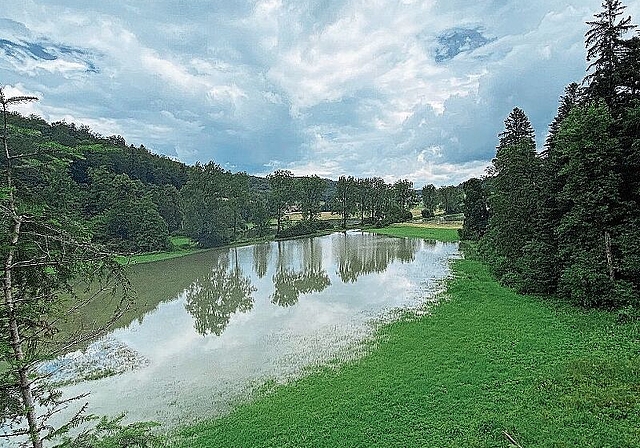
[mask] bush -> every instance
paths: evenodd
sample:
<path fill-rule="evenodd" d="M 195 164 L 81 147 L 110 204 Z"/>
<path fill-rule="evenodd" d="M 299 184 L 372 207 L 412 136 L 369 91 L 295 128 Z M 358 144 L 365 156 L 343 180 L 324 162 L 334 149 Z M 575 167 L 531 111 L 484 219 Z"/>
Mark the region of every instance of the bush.
<path fill-rule="evenodd" d="M 281 231 L 277 236 L 277 238 L 291 238 L 300 236 L 311 235 L 319 231 L 330 229 L 333 227 L 331 223 L 327 221 L 322 221 L 316 220 L 312 221 L 306 220 L 302 220 L 290 227 Z"/>
<path fill-rule="evenodd" d="M 430 219 L 434 217 L 436 215 L 430 210 L 426 209 L 422 209 L 421 212 L 421 214 L 422 218 L 426 219 Z"/>

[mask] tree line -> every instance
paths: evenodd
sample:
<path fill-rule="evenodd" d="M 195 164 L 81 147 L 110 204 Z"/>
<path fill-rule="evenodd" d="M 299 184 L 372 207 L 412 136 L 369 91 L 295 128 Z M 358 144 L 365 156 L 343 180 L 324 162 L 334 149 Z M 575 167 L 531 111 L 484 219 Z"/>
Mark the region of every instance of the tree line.
<path fill-rule="evenodd" d="M 462 239 L 479 240 L 480 250 L 503 282 L 522 291 L 557 295 L 577 304 L 602 307 L 638 306 L 640 286 L 640 110 L 640 36 L 627 37 L 636 27 L 624 13 L 625 6 L 618 0 L 603 0 L 601 11 L 590 21 L 586 39 L 588 72 L 581 84 L 571 82 L 560 99 L 557 115 L 551 124 L 543 151 L 537 153 L 533 128 L 524 111 L 516 107 L 505 120 L 505 128 L 500 134 L 495 157 L 484 179 L 471 179 L 463 184 L 465 222 L 461 233 Z"/>
<path fill-rule="evenodd" d="M 86 126 L 63 122 L 48 123 L 37 116 L 26 117 L 7 110 L 7 133 L 14 149 L 20 151 L 30 148 L 49 148 L 63 154 L 67 163 L 55 170 L 55 178 L 48 181 L 40 177 L 36 168 L 17 170 L 15 175 L 24 195 L 38 192 L 32 198 L 58 214 L 70 217 L 85 224 L 94 241 L 118 253 L 150 252 L 171 249 L 170 236 L 174 234 L 188 235 L 202 247 L 213 247 L 270 234 L 285 237 L 308 234 L 331 226 L 318 218 L 321 212 L 332 212 L 343 217 L 343 227 L 347 227 L 347 221 L 359 219 L 360 223 L 386 224 L 411 218 L 409 209 L 418 203 L 418 195 L 410 181 L 402 180 L 389 184 L 380 178 L 359 179 L 344 177 L 337 182 L 315 176 L 295 177 L 289 170 L 278 170 L 263 178 L 230 172 L 214 162 L 189 166 L 166 157 L 153 154 L 143 146 L 128 145 L 122 136 L 103 137 Z M 292 212 L 299 212 L 303 219 L 293 224 L 288 218 Z M 43 161 L 34 156 L 32 162 L 42 165 Z"/>

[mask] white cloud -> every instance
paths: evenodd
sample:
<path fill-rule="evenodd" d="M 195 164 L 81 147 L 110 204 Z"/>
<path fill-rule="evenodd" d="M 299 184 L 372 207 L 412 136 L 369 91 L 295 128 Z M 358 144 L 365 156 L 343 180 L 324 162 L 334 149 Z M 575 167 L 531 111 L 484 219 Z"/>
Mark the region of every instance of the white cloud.
<path fill-rule="evenodd" d="M 409 177 L 417 183 L 451 184 L 482 173 L 483 165 L 491 160 L 503 119 L 515 105 L 526 110 L 542 142 L 564 86 L 584 76 L 584 22 L 600 9 L 600 0 L 543 0 L 525 3 L 506 0 L 492 2 L 384 0 L 271 0 L 191 2 L 87 2 L 79 0 L 23 1 L 3 5 L 0 37 L 19 43 L 37 43 L 56 58 L 40 59 L 24 52 L 22 59 L 4 57 L 0 47 L 0 80 L 23 94 L 36 94 L 42 101 L 24 108 L 49 120 L 79 120 L 103 134 L 121 134 L 129 141 L 189 162 L 211 160 L 254 173 L 277 167 L 290 168 L 301 174 L 380 176 L 390 179 Z M 477 41 L 460 43 L 450 57 L 436 63 L 436 50 L 443 45 L 443 36 L 455 37 L 455 30 L 471 30 Z M 640 21 L 640 5 L 633 3 L 626 11 Z"/>

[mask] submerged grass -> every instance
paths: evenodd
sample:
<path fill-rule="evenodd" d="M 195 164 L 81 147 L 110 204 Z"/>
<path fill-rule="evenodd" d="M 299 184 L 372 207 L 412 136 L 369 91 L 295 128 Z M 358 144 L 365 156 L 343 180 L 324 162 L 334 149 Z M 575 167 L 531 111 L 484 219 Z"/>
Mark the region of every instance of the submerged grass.
<path fill-rule="evenodd" d="M 168 446 L 184 447 L 509 447 L 504 431 L 524 447 L 640 447 L 640 324 L 636 322 L 620 325 L 610 312 L 582 310 L 534 297 L 519 295 L 497 284 L 484 264 L 474 259 L 453 261 L 454 278 L 448 280 L 447 299 L 434 308 L 430 316 L 394 322 L 381 328 L 377 346 L 370 354 L 337 368 L 327 368 L 260 396 L 224 417 L 185 428 L 173 434 Z"/>

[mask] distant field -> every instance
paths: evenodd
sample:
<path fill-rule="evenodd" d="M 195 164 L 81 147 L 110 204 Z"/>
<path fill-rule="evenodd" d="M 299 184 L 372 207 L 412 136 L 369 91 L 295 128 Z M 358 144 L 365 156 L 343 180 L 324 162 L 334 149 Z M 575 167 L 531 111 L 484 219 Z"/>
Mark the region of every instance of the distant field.
<path fill-rule="evenodd" d="M 342 219 L 340 214 L 333 214 L 330 212 L 321 212 L 319 219 L 324 220 L 334 220 L 339 221 Z M 301 221 L 302 219 L 302 214 L 299 212 L 295 212 L 291 213 L 287 213 L 286 215 L 289 219 L 290 221 L 294 222 Z"/>
<path fill-rule="evenodd" d="M 395 224 L 385 228 L 370 229 L 369 232 L 400 237 L 408 237 L 435 240 L 446 242 L 454 242 L 459 241 L 458 229 L 460 225 L 452 223 L 439 224 L 433 223 L 403 223 L 399 224 Z"/>

